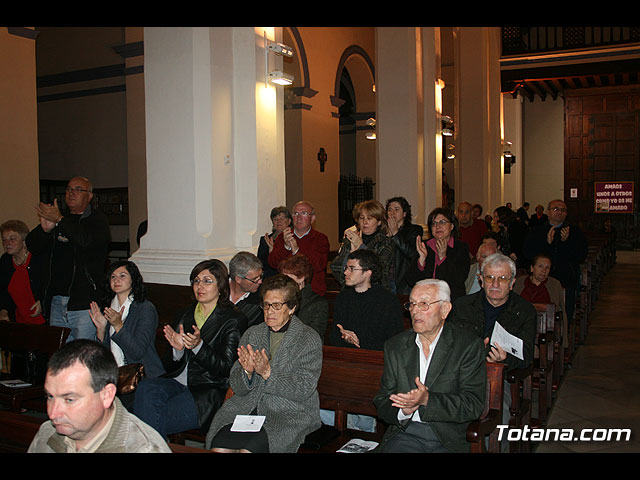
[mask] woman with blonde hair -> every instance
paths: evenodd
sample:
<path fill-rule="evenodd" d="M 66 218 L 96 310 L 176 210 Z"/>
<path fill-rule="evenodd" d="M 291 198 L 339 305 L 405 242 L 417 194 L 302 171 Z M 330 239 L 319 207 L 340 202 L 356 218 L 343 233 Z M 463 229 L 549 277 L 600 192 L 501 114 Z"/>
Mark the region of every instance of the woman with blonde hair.
<path fill-rule="evenodd" d="M 380 283 L 391 292 L 396 293 L 395 274 L 395 246 L 388 234 L 387 214 L 385 208 L 378 200 L 368 200 L 357 204 L 353 210 L 353 217 L 356 224 L 345 230 L 343 239 L 336 257 L 331 264 L 331 269 L 337 281 L 344 286 L 344 270 L 348 255 L 352 252 L 359 249 L 367 249 L 376 253 L 381 267 Z"/>

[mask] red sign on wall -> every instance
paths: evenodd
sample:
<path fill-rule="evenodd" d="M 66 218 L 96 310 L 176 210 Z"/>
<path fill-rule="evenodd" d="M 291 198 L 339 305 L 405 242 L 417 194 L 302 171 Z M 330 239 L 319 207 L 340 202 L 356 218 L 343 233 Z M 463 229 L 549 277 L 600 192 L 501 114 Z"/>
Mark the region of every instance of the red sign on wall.
<path fill-rule="evenodd" d="M 634 207 L 634 182 L 628 181 L 622 182 L 595 182 L 595 213 L 633 213 Z"/>

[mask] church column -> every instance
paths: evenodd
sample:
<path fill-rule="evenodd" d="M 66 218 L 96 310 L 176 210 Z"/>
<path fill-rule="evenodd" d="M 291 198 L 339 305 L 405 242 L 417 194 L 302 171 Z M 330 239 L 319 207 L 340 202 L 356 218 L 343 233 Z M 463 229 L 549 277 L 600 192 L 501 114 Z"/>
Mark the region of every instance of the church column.
<path fill-rule="evenodd" d="M 39 187 L 39 172 L 36 83 L 36 39 L 39 33 L 31 27 L 0 27 L 0 68 L 3 74 L 0 78 L 0 109 L 3 113 L 0 120 L 0 152 L 3 172 L 0 176 L 0 224 L 12 218 L 24 221 L 30 229 L 34 227 L 40 222 L 34 208 L 40 200 Z"/>
<path fill-rule="evenodd" d="M 500 29 L 496 27 L 459 27 L 457 35 L 457 78 L 458 98 L 456 125 L 456 151 L 455 192 L 456 204 L 462 201 L 483 204 L 484 212 L 489 214 L 498 206 L 504 203 L 503 190 L 501 130 L 500 55 Z"/>
<path fill-rule="evenodd" d="M 439 29 L 432 27 L 419 28 L 389 27 L 376 28 L 376 69 L 377 121 L 376 125 L 378 154 L 377 197 L 382 203 L 389 197 L 399 195 L 406 197 L 410 204 L 417 222 L 424 223 L 429 211 L 441 204 L 442 177 L 441 146 L 439 139 L 440 106 L 439 65 Z"/>
<path fill-rule="evenodd" d="M 255 251 L 260 237 L 269 227 L 269 212 L 272 206 L 285 203 L 282 88 L 267 83 L 267 68 L 279 60 L 267 59 L 265 35 L 272 40 L 282 33 L 273 28 L 231 27 L 170 28 L 155 27 L 144 30 L 148 232 L 141 240 L 140 249 L 131 257 L 140 267 L 146 282 L 172 284 L 187 284 L 189 273 L 195 264 L 207 258 L 217 258 L 227 262 L 239 250 Z"/>

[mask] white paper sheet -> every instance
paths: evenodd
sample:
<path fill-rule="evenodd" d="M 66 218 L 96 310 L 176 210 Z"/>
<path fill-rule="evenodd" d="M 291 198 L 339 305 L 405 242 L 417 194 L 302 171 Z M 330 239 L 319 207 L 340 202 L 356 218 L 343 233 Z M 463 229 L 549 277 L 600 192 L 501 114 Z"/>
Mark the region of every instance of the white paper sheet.
<path fill-rule="evenodd" d="M 496 343 L 506 352 L 513 355 L 523 361 L 523 340 L 509 333 L 496 321 L 490 341 L 490 344 L 495 346 Z"/>
<path fill-rule="evenodd" d="M 260 430 L 265 420 L 265 416 L 257 415 L 237 415 L 231 428 L 231 431 L 240 432 L 256 432 Z"/>

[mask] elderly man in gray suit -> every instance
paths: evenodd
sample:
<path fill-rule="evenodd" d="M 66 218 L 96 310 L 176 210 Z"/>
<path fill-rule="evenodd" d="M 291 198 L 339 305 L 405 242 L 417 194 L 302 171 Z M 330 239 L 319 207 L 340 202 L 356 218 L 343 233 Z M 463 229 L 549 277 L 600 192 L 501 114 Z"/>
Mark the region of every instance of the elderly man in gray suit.
<path fill-rule="evenodd" d="M 408 452 L 423 453 L 468 452 L 470 448 L 466 440 L 466 430 L 469 423 L 480 416 L 484 408 L 486 384 L 485 352 L 482 340 L 458 326 L 445 321 L 451 309 L 450 290 L 446 282 L 428 278 L 417 283 L 412 290 L 406 307 L 410 311 L 413 328 L 396 335 L 386 342 L 384 352 L 384 368 L 380 389 L 374 400 L 379 417 L 389 425 L 378 451 L 383 453 Z"/>

